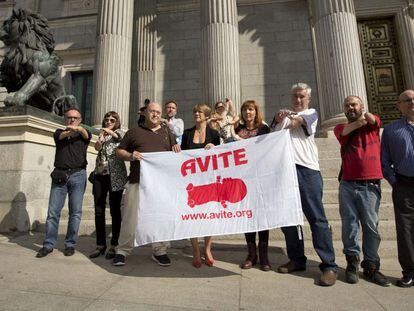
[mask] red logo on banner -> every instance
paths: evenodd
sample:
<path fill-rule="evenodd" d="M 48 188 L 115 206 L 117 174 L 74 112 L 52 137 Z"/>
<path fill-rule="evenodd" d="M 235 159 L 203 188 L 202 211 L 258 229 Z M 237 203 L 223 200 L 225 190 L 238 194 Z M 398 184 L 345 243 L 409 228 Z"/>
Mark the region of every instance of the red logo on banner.
<path fill-rule="evenodd" d="M 195 186 L 191 183 L 186 187 L 187 192 L 188 196 L 187 204 L 192 208 L 197 205 L 201 205 L 210 202 L 220 202 L 224 209 L 228 206 L 226 202 L 235 203 L 242 201 L 245 197 L 247 193 L 247 189 L 245 184 L 242 179 L 230 178 L 223 178 L 222 182 L 219 175 L 216 182 L 211 184 Z"/>

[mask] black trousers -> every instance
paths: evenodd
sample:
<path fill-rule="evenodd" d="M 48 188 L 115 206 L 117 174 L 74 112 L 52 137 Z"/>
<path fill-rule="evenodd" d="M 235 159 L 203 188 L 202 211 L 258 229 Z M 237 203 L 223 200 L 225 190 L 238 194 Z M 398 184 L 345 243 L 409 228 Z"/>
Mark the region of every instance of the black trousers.
<path fill-rule="evenodd" d="M 414 276 L 414 181 L 403 180 L 397 177 L 397 182 L 393 184 L 392 197 L 394 205 L 398 251 L 398 259 L 403 271 L 402 270 L 403 275 Z"/>
<path fill-rule="evenodd" d="M 269 238 L 269 230 L 266 230 L 258 232 L 259 238 L 259 243 L 262 242 L 268 242 Z M 255 243 L 256 237 L 256 232 L 248 232 L 250 233 L 245 233 L 245 238 L 247 243 Z"/>
<path fill-rule="evenodd" d="M 110 176 L 108 175 L 95 175 L 95 178 L 93 186 L 93 190 L 95 210 L 95 221 L 97 244 L 99 246 L 106 246 L 106 228 L 105 217 L 106 199 L 109 192 L 109 198 L 110 212 L 112 220 L 112 231 L 111 246 L 117 246 L 120 232 L 121 222 L 121 203 L 123 190 L 115 191 L 111 191 Z"/>

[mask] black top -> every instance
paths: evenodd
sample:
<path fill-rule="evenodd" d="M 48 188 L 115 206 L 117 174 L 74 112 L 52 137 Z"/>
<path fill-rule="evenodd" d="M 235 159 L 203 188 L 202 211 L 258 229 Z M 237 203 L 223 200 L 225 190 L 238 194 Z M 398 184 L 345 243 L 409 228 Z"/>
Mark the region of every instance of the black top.
<path fill-rule="evenodd" d="M 220 139 L 219 132 L 207 126 L 206 129 L 206 133 L 205 142 L 203 143 L 195 143 L 193 142 L 194 134 L 196 130 L 196 126 L 192 127 L 192 128 L 184 130 L 184 132 L 182 138 L 181 149 L 183 150 L 194 149 L 199 149 L 204 148 L 207 144 L 211 143 L 215 145 L 220 145 Z"/>
<path fill-rule="evenodd" d="M 238 134 L 241 138 L 245 139 L 261 135 L 267 134 L 270 132 L 270 128 L 265 124 L 263 123 L 257 128 L 251 130 L 247 129 L 245 125 L 244 124 L 240 124 L 235 130 L 236 134 Z"/>
<path fill-rule="evenodd" d="M 87 157 L 86 159 L 88 145 L 92 137 L 92 135 L 87 129 L 88 137 L 86 141 L 80 133 L 76 133 L 71 136 L 65 138 L 59 141 L 59 136 L 65 130 L 61 129 L 57 129 L 53 136 L 55 141 L 56 147 L 55 159 L 54 166 L 61 169 L 86 169 L 87 163 Z"/>
<path fill-rule="evenodd" d="M 122 149 L 131 153 L 136 150 L 141 153 L 146 152 L 152 152 L 171 151 L 174 144 L 176 144 L 175 136 L 165 127 L 161 127 L 155 131 L 150 130 L 144 126 L 139 126 L 129 130 L 119 144 L 118 149 Z M 129 183 L 138 183 L 140 178 L 140 161 L 132 161 L 130 164 L 130 168 Z"/>

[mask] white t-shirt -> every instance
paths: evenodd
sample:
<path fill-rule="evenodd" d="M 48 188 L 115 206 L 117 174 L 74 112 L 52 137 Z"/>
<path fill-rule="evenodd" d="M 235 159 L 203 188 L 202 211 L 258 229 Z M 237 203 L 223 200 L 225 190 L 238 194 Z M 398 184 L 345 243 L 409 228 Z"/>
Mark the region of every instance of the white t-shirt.
<path fill-rule="evenodd" d="M 320 170 L 319 163 L 318 152 L 314 137 L 316 130 L 318 119 L 318 115 L 316 110 L 312 108 L 296 113 L 304 119 L 305 124 L 295 129 L 290 130 L 292 140 L 295 151 L 295 163 L 302 166 L 315 170 Z M 284 118 L 283 122 L 277 124 L 274 130 L 280 130 L 285 128 L 289 126 L 292 121 L 288 118 Z"/>

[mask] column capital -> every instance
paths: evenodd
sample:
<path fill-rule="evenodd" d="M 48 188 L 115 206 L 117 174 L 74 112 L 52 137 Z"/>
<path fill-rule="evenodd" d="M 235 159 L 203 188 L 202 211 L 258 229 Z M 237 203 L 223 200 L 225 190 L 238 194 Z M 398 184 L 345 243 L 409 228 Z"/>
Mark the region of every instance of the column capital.
<path fill-rule="evenodd" d="M 355 9 L 353 0 L 310 0 L 311 8 L 312 10 L 313 20 L 315 23 L 320 19 L 326 16 L 338 13 L 346 13 L 355 14 Z"/>
<path fill-rule="evenodd" d="M 237 7 L 236 0 L 200 0 L 201 24 L 202 29 L 208 25 L 218 23 L 226 24 L 230 24 L 237 27 L 238 23 L 237 14 Z"/>

